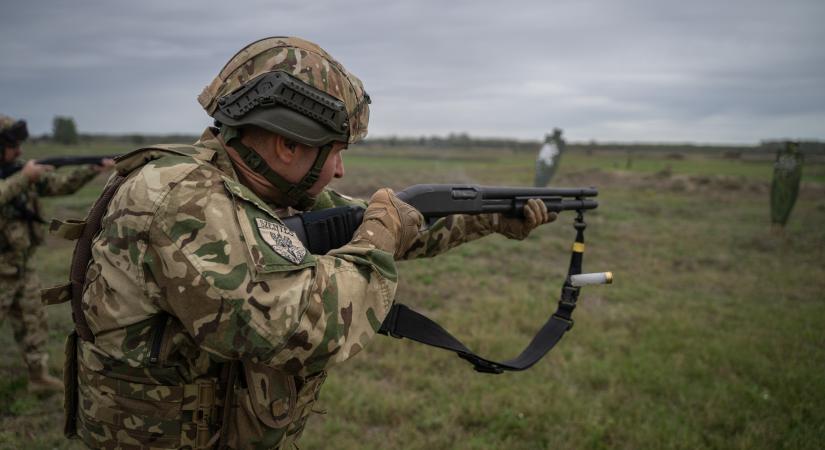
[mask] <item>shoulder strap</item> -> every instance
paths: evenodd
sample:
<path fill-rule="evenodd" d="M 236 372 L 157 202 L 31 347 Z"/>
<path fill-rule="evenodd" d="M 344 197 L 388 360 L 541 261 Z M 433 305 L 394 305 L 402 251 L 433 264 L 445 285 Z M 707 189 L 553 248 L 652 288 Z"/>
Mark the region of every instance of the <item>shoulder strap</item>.
<path fill-rule="evenodd" d="M 118 173 L 125 176 L 143 166 L 149 162 L 163 157 L 172 156 L 185 156 L 199 161 L 208 162 L 212 162 L 217 152 L 213 149 L 197 145 L 175 144 L 158 144 L 150 147 L 141 148 L 122 155 L 116 158 L 116 169 Z"/>
<path fill-rule="evenodd" d="M 483 373 L 499 374 L 505 371 L 522 371 L 532 366 L 547 354 L 573 326 L 572 313 L 576 306 L 580 288 L 571 284 L 571 276 L 581 274 L 584 248 L 584 238 L 583 233 L 586 226 L 583 220 L 583 215 L 580 210 L 574 225 L 577 232 L 572 251 L 567 277 L 563 286 L 557 310 L 536 334 L 526 348 L 515 358 L 500 362 L 481 357 L 472 351 L 456 338 L 434 321 L 402 304 L 394 304 L 378 332 L 395 338 L 407 338 L 417 342 L 455 352 L 461 358 L 471 363 L 476 371 Z"/>
<path fill-rule="evenodd" d="M 461 358 L 471 363 L 476 371 L 484 373 L 499 374 L 505 371 L 522 371 L 532 366 L 546 355 L 560 340 L 566 331 L 572 328 L 573 321 L 563 317 L 561 301 L 559 308 L 548 320 L 536 334 L 526 348 L 515 358 L 500 362 L 485 358 L 473 352 L 436 322 L 422 314 L 415 311 L 405 305 L 397 303 L 392 308 L 379 333 L 398 338 L 407 338 L 417 342 L 455 352 Z M 572 312 L 575 302 L 566 308 Z"/>
<path fill-rule="evenodd" d="M 83 232 L 77 242 L 74 250 L 70 272 L 70 281 L 72 294 L 71 301 L 72 317 L 79 337 L 86 341 L 94 342 L 94 336 L 89 326 L 82 308 L 82 297 L 86 282 L 86 272 L 91 256 L 91 242 L 101 229 L 101 220 L 113 196 L 124 181 L 126 177 L 115 174 L 89 212 Z"/>

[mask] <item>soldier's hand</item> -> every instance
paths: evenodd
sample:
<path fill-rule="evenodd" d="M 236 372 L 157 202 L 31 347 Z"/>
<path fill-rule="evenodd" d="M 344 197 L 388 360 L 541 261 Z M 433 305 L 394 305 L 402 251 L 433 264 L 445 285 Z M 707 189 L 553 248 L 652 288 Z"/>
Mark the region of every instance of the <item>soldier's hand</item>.
<path fill-rule="evenodd" d="M 115 166 L 115 162 L 114 159 L 110 158 L 106 158 L 102 159 L 100 164 L 93 166 L 95 171 L 100 172 L 104 172 L 110 170 Z"/>
<path fill-rule="evenodd" d="M 35 160 L 28 160 L 21 170 L 22 174 L 28 178 L 30 182 L 34 182 L 38 181 L 43 174 L 50 171 L 54 170 L 54 166 L 38 164 Z"/>
<path fill-rule="evenodd" d="M 423 222 L 423 217 L 419 211 L 397 198 L 391 189 L 385 188 L 379 190 L 373 195 L 365 212 L 362 224 L 355 233 L 353 242 L 364 241 L 368 242 L 376 247 L 393 254 L 395 258 L 399 258 L 409 249 L 418 233 Z"/>
<path fill-rule="evenodd" d="M 557 217 L 557 213 L 548 211 L 546 206 L 543 201 L 536 199 L 529 199 L 524 208 L 524 217 L 520 218 L 506 217 L 502 215 L 498 214 L 493 218 L 494 222 L 494 231 L 503 235 L 511 239 L 524 240 L 530 233 L 530 232 L 539 226 L 554 221 Z"/>

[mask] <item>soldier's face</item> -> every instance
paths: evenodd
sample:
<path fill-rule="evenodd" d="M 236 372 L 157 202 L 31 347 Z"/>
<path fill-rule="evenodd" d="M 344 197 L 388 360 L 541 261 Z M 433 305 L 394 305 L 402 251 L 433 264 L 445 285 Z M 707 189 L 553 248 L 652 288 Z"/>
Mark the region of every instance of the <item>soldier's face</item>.
<path fill-rule="evenodd" d="M 3 162 L 11 162 L 15 160 L 20 157 L 21 153 L 20 145 L 19 144 L 14 147 L 5 147 L 3 154 Z"/>
<path fill-rule="evenodd" d="M 333 148 L 325 162 L 318 179 L 314 185 L 307 192 L 311 195 L 317 195 L 335 178 L 342 178 L 345 174 L 342 151 L 346 148 L 346 143 L 334 142 Z M 310 147 L 298 145 L 297 154 L 300 155 L 295 162 L 295 169 L 294 173 L 299 176 L 294 182 L 299 181 L 311 168 L 319 151 L 318 147 Z"/>

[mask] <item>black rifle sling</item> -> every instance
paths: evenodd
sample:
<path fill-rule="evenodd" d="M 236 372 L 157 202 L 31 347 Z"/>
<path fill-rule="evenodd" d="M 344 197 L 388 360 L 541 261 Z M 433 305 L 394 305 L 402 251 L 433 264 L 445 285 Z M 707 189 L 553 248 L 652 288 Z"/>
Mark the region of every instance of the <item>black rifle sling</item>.
<path fill-rule="evenodd" d="M 578 215 L 574 224 L 577 233 L 571 256 L 568 272 L 557 309 L 533 338 L 527 347 L 515 358 L 501 362 L 490 360 L 476 354 L 434 321 L 402 304 L 394 304 L 378 332 L 395 338 L 407 338 L 421 343 L 455 352 L 459 357 L 471 363 L 476 371 L 484 373 L 499 374 L 505 371 L 520 371 L 529 368 L 546 355 L 573 326 L 572 314 L 578 298 L 579 288 L 571 285 L 569 276 L 579 274 L 582 270 L 584 243 L 583 231 L 586 227 L 582 212 L 578 210 Z"/>

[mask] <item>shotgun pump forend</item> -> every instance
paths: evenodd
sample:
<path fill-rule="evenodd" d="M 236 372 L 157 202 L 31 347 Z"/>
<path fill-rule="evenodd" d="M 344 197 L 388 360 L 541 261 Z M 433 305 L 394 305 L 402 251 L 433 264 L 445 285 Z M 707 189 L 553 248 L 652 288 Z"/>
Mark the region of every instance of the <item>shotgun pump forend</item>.
<path fill-rule="evenodd" d="M 448 184 L 422 184 L 412 186 L 397 193 L 398 198 L 420 211 L 426 220 L 430 220 L 456 214 L 468 214 L 501 213 L 512 216 L 521 216 L 527 201 L 532 198 L 540 198 L 551 212 L 592 210 L 598 208 L 598 201 L 591 199 L 599 194 L 596 188 L 544 188 L 522 187 L 490 187 L 474 185 Z M 348 206 L 298 214 L 283 219 L 285 225 L 295 233 L 311 254 L 324 254 L 349 242 L 363 218 L 364 208 Z"/>
<path fill-rule="evenodd" d="M 543 200 L 549 211 L 558 212 L 570 210 L 582 210 L 595 209 L 598 205 L 597 201 L 586 198 L 598 196 L 596 188 L 543 188 L 521 187 L 490 187 L 471 185 L 422 184 L 412 186 L 398 193 L 398 198 L 416 208 L 427 218 L 436 218 L 454 214 L 467 214 L 500 213 L 516 216 L 521 215 L 527 200 L 534 198 Z"/>

